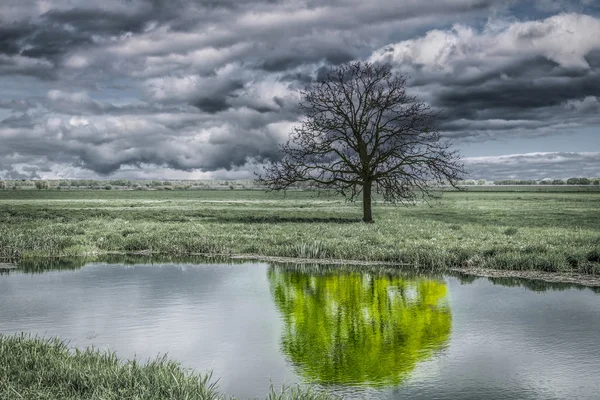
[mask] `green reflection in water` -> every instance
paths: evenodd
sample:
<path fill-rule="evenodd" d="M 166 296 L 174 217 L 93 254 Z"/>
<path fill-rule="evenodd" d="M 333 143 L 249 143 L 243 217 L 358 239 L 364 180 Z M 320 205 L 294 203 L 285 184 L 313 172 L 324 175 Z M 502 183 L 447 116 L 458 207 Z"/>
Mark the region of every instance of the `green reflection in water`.
<path fill-rule="evenodd" d="M 283 317 L 285 327 L 282 338 L 282 351 L 296 367 L 298 373 L 307 381 L 325 384 L 359 384 L 377 387 L 398 385 L 409 376 L 418 363 L 427 359 L 447 344 L 451 329 L 451 314 L 447 298 L 447 289 L 443 280 L 354 272 L 312 273 L 293 268 L 271 267 L 268 271 L 268 278 L 276 305 Z"/>

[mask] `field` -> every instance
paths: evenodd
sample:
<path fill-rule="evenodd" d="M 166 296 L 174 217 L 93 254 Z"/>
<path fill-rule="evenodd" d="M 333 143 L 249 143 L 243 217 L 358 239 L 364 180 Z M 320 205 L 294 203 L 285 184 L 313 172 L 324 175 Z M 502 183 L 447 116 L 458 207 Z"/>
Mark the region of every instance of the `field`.
<path fill-rule="evenodd" d="M 306 191 L 290 192 L 286 195 L 253 190 L 138 191 L 130 190 L 31 190 L 0 190 L 0 258 L 7 260 L 29 259 L 37 257 L 92 256 L 106 253 L 131 252 L 156 253 L 178 256 L 194 254 L 238 254 L 337 260 L 383 261 L 427 268 L 483 268 L 600 274 L 600 192 L 554 192 L 543 192 L 445 192 L 441 200 L 412 207 L 374 205 L 375 224 L 362 224 L 360 204 L 346 203 L 343 198 Z"/>

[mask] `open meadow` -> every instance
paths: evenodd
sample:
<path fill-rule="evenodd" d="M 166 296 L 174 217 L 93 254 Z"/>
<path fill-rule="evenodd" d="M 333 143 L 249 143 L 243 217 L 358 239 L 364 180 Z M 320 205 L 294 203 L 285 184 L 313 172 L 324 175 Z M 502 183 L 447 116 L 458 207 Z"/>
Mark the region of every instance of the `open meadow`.
<path fill-rule="evenodd" d="M 342 198 L 309 191 L 291 191 L 286 194 L 253 190 L 158 191 L 105 190 L 51 191 L 23 190 L 19 191 L 0 191 L 0 258 L 8 261 L 36 257 L 89 256 L 117 252 L 159 253 L 165 255 L 215 254 L 234 255 L 252 255 L 337 260 L 383 261 L 427 268 L 483 268 L 600 274 L 600 192 L 445 192 L 441 200 L 412 207 L 392 206 L 376 204 L 374 208 L 375 224 L 361 223 L 360 203 L 348 203 Z"/>

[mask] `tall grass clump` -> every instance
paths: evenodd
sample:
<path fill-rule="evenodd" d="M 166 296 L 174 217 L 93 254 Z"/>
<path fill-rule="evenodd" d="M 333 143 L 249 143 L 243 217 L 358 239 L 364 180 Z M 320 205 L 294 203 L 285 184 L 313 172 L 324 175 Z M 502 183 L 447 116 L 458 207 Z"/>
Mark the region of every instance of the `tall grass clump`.
<path fill-rule="evenodd" d="M 290 252 L 284 255 L 287 256 L 300 258 L 323 259 L 328 258 L 328 253 L 321 242 L 317 241 L 313 241 L 311 242 L 301 242 L 293 244 L 290 248 Z"/>
<path fill-rule="evenodd" d="M 147 400 L 180 399 L 195 399 L 210 400 L 223 398 L 217 391 L 216 383 L 211 381 L 211 374 L 201 375 L 186 371 L 179 364 L 164 357 L 142 364 L 135 360 L 123 362 L 110 352 L 102 352 L 92 349 L 71 351 L 65 343 L 57 339 L 44 339 L 21 334 L 14 336 L 0 336 L 0 399 L 47 399 L 51 400 L 92 399 L 143 399 Z"/>
<path fill-rule="evenodd" d="M 148 400 L 207 400 L 234 399 L 219 393 L 211 374 L 198 374 L 184 368 L 177 362 L 169 360 L 164 356 L 142 363 L 136 360 L 121 361 L 113 352 L 102 352 L 94 349 L 78 350 L 71 350 L 65 342 L 55 338 L 47 339 L 24 334 L 10 336 L 0 335 L 0 399 L 89 400 L 120 400 L 125 399 Z M 279 393 L 272 388 L 266 399 L 272 400 L 328 400 L 332 397 L 309 388 L 293 387 L 284 387 Z"/>
<path fill-rule="evenodd" d="M 321 392 L 316 391 L 311 388 L 304 388 L 300 386 L 283 386 L 279 392 L 271 385 L 270 391 L 265 400 L 331 400 L 335 398 L 342 399 L 338 397 L 333 397 L 327 393 Z"/>

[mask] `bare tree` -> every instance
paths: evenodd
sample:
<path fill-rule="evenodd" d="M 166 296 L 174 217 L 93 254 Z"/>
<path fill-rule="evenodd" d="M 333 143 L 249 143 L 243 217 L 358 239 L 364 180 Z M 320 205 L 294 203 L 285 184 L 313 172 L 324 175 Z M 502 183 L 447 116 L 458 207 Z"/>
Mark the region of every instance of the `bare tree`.
<path fill-rule="evenodd" d="M 279 161 L 266 164 L 264 172 L 259 175 L 259 181 L 274 190 L 284 190 L 299 182 L 309 182 L 317 187 L 333 189 L 354 201 L 362 192 L 363 222 L 372 222 L 372 188 L 383 196 L 384 202 L 412 204 L 420 198 L 427 198 L 432 195 L 432 187 L 439 184 L 449 184 L 456 187 L 456 183 L 464 173 L 459 153 L 450 149 L 450 141 L 443 140 L 433 125 L 435 114 L 428 105 L 406 93 L 406 77 L 393 74 L 389 66 L 360 62 L 354 62 L 331 68 L 325 78 L 300 92 L 302 99 L 299 107 L 303 116 L 298 127 L 294 129 L 287 143 L 280 147 L 284 157 Z"/>

